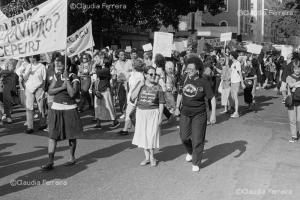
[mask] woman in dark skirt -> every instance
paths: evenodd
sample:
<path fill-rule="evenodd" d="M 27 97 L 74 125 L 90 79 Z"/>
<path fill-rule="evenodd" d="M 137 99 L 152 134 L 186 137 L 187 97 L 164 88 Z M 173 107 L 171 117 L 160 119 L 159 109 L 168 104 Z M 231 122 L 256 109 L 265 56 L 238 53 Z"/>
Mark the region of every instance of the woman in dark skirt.
<path fill-rule="evenodd" d="M 79 80 L 75 74 L 68 74 L 68 70 L 65 70 L 65 59 L 62 55 L 62 57 L 57 58 L 57 67 L 58 73 L 56 73 L 48 91 L 50 95 L 54 95 L 54 99 L 49 115 L 49 135 L 48 150 L 49 160 L 47 164 L 40 167 L 44 170 L 49 170 L 53 169 L 54 161 L 54 157 L 57 141 L 68 139 L 70 148 L 70 159 L 65 165 L 67 166 L 75 164 L 76 139 L 82 135 L 83 131 L 81 122 L 80 117 L 77 110 L 77 105 L 75 99 L 79 93 L 79 89 L 80 85 Z"/>

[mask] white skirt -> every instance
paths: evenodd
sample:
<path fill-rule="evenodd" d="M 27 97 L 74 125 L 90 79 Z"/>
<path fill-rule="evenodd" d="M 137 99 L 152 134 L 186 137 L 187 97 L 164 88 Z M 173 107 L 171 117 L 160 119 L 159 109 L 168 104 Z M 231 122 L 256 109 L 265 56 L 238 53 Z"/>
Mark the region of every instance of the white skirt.
<path fill-rule="evenodd" d="M 135 131 L 133 139 L 132 144 L 136 145 L 141 148 L 148 149 L 160 148 L 159 147 L 160 128 L 159 123 L 159 109 L 154 109 L 144 110 L 137 108 L 136 113 L 136 122 Z"/>
<path fill-rule="evenodd" d="M 109 87 L 106 91 L 101 93 L 103 96 L 104 97 L 100 99 L 95 96 L 95 103 L 94 105 L 95 109 L 95 118 L 101 120 L 115 120 L 115 110 L 113 104 L 111 93 Z"/>

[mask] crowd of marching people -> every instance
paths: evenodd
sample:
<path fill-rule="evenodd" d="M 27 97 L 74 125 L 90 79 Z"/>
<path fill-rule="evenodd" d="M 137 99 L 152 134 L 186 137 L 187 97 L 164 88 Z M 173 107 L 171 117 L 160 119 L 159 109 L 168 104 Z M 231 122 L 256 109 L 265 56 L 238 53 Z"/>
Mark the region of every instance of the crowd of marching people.
<path fill-rule="evenodd" d="M 75 154 L 77 139 L 83 134 L 83 125 L 80 118 L 81 113 L 89 112 L 93 114 L 94 128 L 100 130 L 104 122 L 111 121 L 110 129 L 120 128 L 119 135 L 128 135 L 131 127 L 135 126 L 132 144 L 144 149 L 145 159 L 139 164 L 157 166 L 157 161 L 155 157 L 154 150 L 158 148 L 162 121 L 166 119 L 167 123 L 179 117 L 180 137 L 187 152 L 186 160 L 193 163 L 192 171 L 199 171 L 203 152 L 207 124 L 216 124 L 216 106 L 219 101 L 223 108 L 221 114 L 229 114 L 231 118 L 238 118 L 241 114 L 239 110 L 241 104 L 238 97 L 243 90 L 244 102 L 250 110 L 255 110 L 256 100 L 256 91 L 271 88 L 283 95 L 283 101 L 288 109 L 292 137 L 290 143 L 298 140 L 297 124 L 300 120 L 300 78 L 299 53 L 293 53 L 285 60 L 281 55 L 263 51 L 260 55 L 256 55 L 227 48 L 221 49 L 216 49 L 210 52 L 204 52 L 199 55 L 188 52 L 174 52 L 171 58 L 166 58 L 160 54 L 152 55 L 152 52 L 140 52 L 133 48 L 130 53 L 123 50 L 112 51 L 107 48 L 100 50 L 88 50 L 75 57 L 67 58 L 59 52 L 53 52 L 48 62 L 37 55 L 23 58 L 6 60 L 2 62 L 0 76 L 0 108 L 1 126 L 15 121 L 12 117 L 14 105 L 22 105 L 26 110 L 25 133 L 32 134 L 37 129 L 49 132 L 49 160 L 41 169 L 48 170 L 53 169 L 56 143 L 61 140 L 69 140 L 70 152 L 70 159 L 65 165 L 72 165 L 76 163 Z M 39 127 L 34 127 L 33 121 L 39 118 Z M 124 126 L 120 127 L 120 120 L 124 120 Z"/>

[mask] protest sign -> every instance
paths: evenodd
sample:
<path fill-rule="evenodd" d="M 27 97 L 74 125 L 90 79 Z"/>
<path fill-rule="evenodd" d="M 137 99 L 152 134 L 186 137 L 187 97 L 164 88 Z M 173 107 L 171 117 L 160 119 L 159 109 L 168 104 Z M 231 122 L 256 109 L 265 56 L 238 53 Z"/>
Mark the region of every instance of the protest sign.
<path fill-rule="evenodd" d="M 174 42 L 175 50 L 179 52 L 182 52 L 186 50 L 187 48 L 186 49 L 185 45 L 183 41 L 179 42 Z"/>
<path fill-rule="evenodd" d="M 0 10 L 0 22 L 4 20 L 8 19 L 6 15 Z"/>
<path fill-rule="evenodd" d="M 173 46 L 173 34 L 171 33 L 159 32 L 155 32 L 154 35 L 153 56 L 155 57 L 155 55 L 159 53 L 166 57 L 171 57 Z"/>
<path fill-rule="evenodd" d="M 0 58 L 21 57 L 44 53 L 58 50 L 66 48 L 67 32 L 67 0 L 49 0 L 43 4 L 33 8 L 25 13 L 32 12 L 36 12 L 30 19 L 26 20 L 12 26 L 8 29 L 0 29 Z"/>
<path fill-rule="evenodd" d="M 126 46 L 125 51 L 126 52 L 130 53 L 132 50 L 131 46 Z"/>
<path fill-rule="evenodd" d="M 229 33 L 221 33 L 220 37 L 220 41 L 222 42 L 229 41 L 232 39 L 232 32 L 227 32 Z"/>
<path fill-rule="evenodd" d="M 249 44 L 246 46 L 247 52 L 255 54 L 260 54 L 263 47 L 261 45 L 253 44 Z"/>
<path fill-rule="evenodd" d="M 293 46 L 287 45 L 283 45 L 285 46 L 282 46 L 281 52 L 281 56 L 285 57 L 284 58 L 284 60 L 287 60 L 288 55 L 292 54 L 293 52 Z"/>
<path fill-rule="evenodd" d="M 226 42 L 222 42 L 221 43 L 220 38 L 217 38 L 213 39 L 205 39 L 205 43 L 206 43 L 212 46 L 213 47 L 223 47 L 225 43 Z"/>
<path fill-rule="evenodd" d="M 92 24 L 91 19 L 89 22 L 73 34 L 67 38 L 67 55 L 70 57 L 77 55 L 86 50 L 94 46 L 94 41 L 92 33 Z"/>
<path fill-rule="evenodd" d="M 152 44 L 150 43 L 143 45 L 143 49 L 145 52 L 148 51 L 152 51 L 153 47 L 152 49 Z"/>
<path fill-rule="evenodd" d="M 198 55 L 202 53 L 204 51 L 205 41 L 203 37 L 202 36 L 201 40 L 198 40 L 197 53 Z"/>

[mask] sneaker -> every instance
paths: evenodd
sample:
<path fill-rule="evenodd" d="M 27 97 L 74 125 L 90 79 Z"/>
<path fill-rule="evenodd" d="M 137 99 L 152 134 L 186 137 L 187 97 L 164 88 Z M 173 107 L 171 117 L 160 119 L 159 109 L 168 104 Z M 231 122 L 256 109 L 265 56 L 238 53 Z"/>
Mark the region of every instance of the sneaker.
<path fill-rule="evenodd" d="M 37 129 L 39 130 L 43 130 L 47 128 L 47 125 L 42 125 Z"/>
<path fill-rule="evenodd" d="M 6 122 L 9 124 L 12 123 L 12 119 L 10 118 L 6 118 Z"/>
<path fill-rule="evenodd" d="M 298 138 L 292 137 L 289 141 L 290 143 L 294 143 L 297 142 Z"/>
<path fill-rule="evenodd" d="M 121 135 L 128 135 L 129 133 L 130 132 L 126 131 L 121 130 L 119 133 Z"/>
<path fill-rule="evenodd" d="M 45 132 L 48 132 L 49 131 L 48 127 L 42 130 Z"/>
<path fill-rule="evenodd" d="M 239 116 L 239 114 L 235 112 L 236 113 L 234 113 L 229 117 L 234 118 L 238 118 Z"/>
<path fill-rule="evenodd" d="M 185 159 L 187 162 L 191 162 L 192 160 L 192 155 L 191 154 L 187 154 Z"/>
<path fill-rule="evenodd" d="M 39 118 L 39 114 L 34 114 L 34 119 L 38 119 Z"/>
<path fill-rule="evenodd" d="M 24 132 L 27 134 L 31 134 L 35 131 L 32 129 L 26 129 Z"/>
<path fill-rule="evenodd" d="M 4 114 L 1 119 L 3 121 L 5 121 L 7 119 L 5 114 Z"/>
<path fill-rule="evenodd" d="M 25 121 L 24 126 L 27 126 L 27 122 L 26 123 Z"/>
<path fill-rule="evenodd" d="M 117 121 L 115 122 L 108 128 L 113 129 L 114 129 L 120 126 L 120 122 Z"/>
<path fill-rule="evenodd" d="M 228 112 L 228 110 L 224 110 L 220 112 L 220 114 L 224 114 Z"/>
<path fill-rule="evenodd" d="M 199 172 L 200 170 L 199 166 L 193 165 L 192 167 L 192 171 L 195 172 Z"/>
<path fill-rule="evenodd" d="M 118 118 L 123 119 L 125 118 L 125 114 L 123 114 Z"/>

